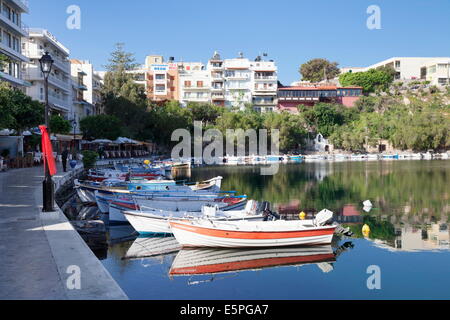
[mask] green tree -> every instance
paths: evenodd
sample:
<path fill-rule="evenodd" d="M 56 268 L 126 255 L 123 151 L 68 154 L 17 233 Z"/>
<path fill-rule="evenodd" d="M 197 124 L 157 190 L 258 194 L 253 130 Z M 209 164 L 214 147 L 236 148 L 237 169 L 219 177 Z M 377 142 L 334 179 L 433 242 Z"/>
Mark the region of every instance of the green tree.
<path fill-rule="evenodd" d="M 201 121 L 207 124 L 212 123 L 214 123 L 217 119 L 223 112 L 224 111 L 223 107 L 216 106 L 211 104 L 203 103 L 199 103 L 191 102 L 190 104 L 189 102 L 187 107 L 190 111 L 192 113 L 192 117 L 194 121 Z"/>
<path fill-rule="evenodd" d="M 137 84 L 134 82 L 133 75 L 127 72 L 128 71 L 136 69 L 139 65 L 135 63 L 135 59 L 133 54 L 124 51 L 124 43 L 117 43 L 115 50 L 111 54 L 109 60 L 109 64 L 105 66 L 107 70 L 102 88 L 103 99 L 107 101 L 111 99 L 121 98 L 129 100 L 134 103 L 138 104 L 142 104 L 146 102 L 145 89 L 142 85 Z"/>
<path fill-rule="evenodd" d="M 121 127 L 121 122 L 117 117 L 108 115 L 99 115 L 93 116 L 86 117 L 80 121 L 80 130 L 83 132 L 84 138 L 88 140 L 103 139 L 115 140 L 120 137 L 122 132 Z"/>
<path fill-rule="evenodd" d="M 4 67 L 5 69 L 7 65 L 10 60 L 6 55 L 0 54 L 0 71 L 4 71 Z"/>
<path fill-rule="evenodd" d="M 329 80 L 334 78 L 340 74 L 340 70 L 339 70 L 337 62 L 331 62 L 325 59 L 314 59 L 309 61 L 301 66 L 299 71 L 302 76 L 303 80 L 308 81 L 315 82 L 319 82 L 323 80 Z"/>
<path fill-rule="evenodd" d="M 58 115 L 53 115 L 50 119 L 50 131 L 53 133 L 63 134 L 67 134 L 70 133 L 72 127 L 70 121 L 69 121 Z"/>
<path fill-rule="evenodd" d="M 383 68 L 385 69 L 371 69 L 365 72 L 347 73 L 340 75 L 339 79 L 341 86 L 358 86 L 362 87 L 365 94 L 372 93 L 378 91 L 387 91 L 394 80 L 394 76 L 392 72 L 386 70 L 390 69 Z"/>
<path fill-rule="evenodd" d="M 13 89 L 6 83 L 0 83 L 0 126 L 2 127 L 16 130 L 19 134 L 28 129 L 36 127 L 44 122 L 44 105 L 41 103 L 32 99 L 21 91 Z"/>

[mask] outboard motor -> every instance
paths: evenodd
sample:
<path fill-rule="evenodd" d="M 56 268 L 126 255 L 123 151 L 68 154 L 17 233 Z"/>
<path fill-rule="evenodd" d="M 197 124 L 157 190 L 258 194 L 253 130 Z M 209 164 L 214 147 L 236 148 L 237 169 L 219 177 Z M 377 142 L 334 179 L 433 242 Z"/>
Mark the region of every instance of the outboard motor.
<path fill-rule="evenodd" d="M 317 226 L 323 226 L 327 224 L 333 217 L 333 212 L 332 212 L 329 210 L 325 209 L 319 212 L 314 220 L 314 224 Z"/>
<path fill-rule="evenodd" d="M 262 205 L 263 210 L 262 210 L 264 218 L 264 221 L 271 221 L 278 220 L 280 219 L 280 215 L 270 209 L 270 203 L 265 201 L 264 201 Z"/>

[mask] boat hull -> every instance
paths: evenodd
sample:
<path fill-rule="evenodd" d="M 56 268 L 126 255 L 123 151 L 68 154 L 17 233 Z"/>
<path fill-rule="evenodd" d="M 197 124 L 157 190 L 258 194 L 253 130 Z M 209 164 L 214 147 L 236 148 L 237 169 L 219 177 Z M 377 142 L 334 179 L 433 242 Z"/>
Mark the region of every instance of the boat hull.
<path fill-rule="evenodd" d="M 334 234 L 335 226 L 317 228 L 313 230 L 306 230 L 269 232 L 265 231 L 257 232 L 221 230 L 213 228 L 205 228 L 207 227 L 174 222 L 170 222 L 171 228 L 174 235 L 183 247 L 212 247 L 235 248 L 270 247 L 298 246 L 309 245 L 330 244 Z"/>
<path fill-rule="evenodd" d="M 140 214 L 128 212 L 124 211 L 126 212 L 122 212 L 125 217 L 135 230 L 141 234 L 172 234 L 172 230 L 170 226 L 170 221 L 182 221 L 190 218 L 179 218 L 159 217 L 157 216 Z M 229 218 L 228 221 L 233 221 L 240 220 L 244 219 L 250 221 L 262 221 L 264 217 L 261 215 L 249 216 L 251 215 L 245 217 Z M 194 216 L 200 217 L 203 214 L 199 213 L 192 213 L 193 218 Z"/>

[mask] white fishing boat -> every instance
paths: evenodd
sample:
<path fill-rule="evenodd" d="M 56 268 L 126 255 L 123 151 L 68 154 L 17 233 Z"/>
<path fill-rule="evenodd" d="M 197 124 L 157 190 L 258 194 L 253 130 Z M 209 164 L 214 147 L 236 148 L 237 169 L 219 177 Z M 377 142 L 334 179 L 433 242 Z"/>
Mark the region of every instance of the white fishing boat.
<path fill-rule="evenodd" d="M 183 247 L 223 247 L 234 248 L 257 247 L 274 247 L 307 245 L 330 244 L 337 226 L 336 224 L 330 225 L 325 224 L 332 219 L 333 213 L 328 210 L 322 210 L 314 220 L 285 221 L 283 220 L 258 222 L 248 221 L 216 221 L 209 219 L 203 219 L 187 221 L 170 221 L 170 226 L 174 235 Z"/>
<path fill-rule="evenodd" d="M 135 230 L 141 234 L 154 233 L 172 234 L 169 221 L 184 221 L 204 217 L 214 220 L 227 220 L 231 221 L 238 220 L 245 220 L 262 221 L 264 218 L 263 212 L 258 212 L 258 203 L 253 200 L 247 202 L 246 207 L 242 210 L 235 210 L 221 211 L 217 205 L 211 206 L 209 205 L 203 206 L 201 212 L 174 212 L 158 210 L 150 208 L 141 208 L 141 210 L 130 211 L 132 210 L 122 211 L 122 213 Z"/>
<path fill-rule="evenodd" d="M 206 248 L 200 249 L 184 249 L 179 252 L 174 260 L 168 275 L 175 276 L 207 275 L 234 272 L 238 272 L 248 270 L 258 270 L 268 268 L 287 266 L 300 266 L 310 264 L 318 264 L 321 270 L 329 270 L 333 267 L 328 267 L 323 265 L 332 263 L 336 261 L 335 255 L 330 244 L 321 246 L 303 247 L 268 248 L 248 249 L 210 249 Z"/>
<path fill-rule="evenodd" d="M 162 211 L 179 212 L 200 212 L 205 205 L 212 205 L 217 206 L 222 210 L 236 210 L 242 207 L 247 203 L 247 196 L 232 197 L 217 197 L 207 199 L 209 198 L 192 197 L 188 199 L 187 198 L 173 197 L 167 197 L 161 201 L 161 198 L 152 200 L 134 198 L 133 200 L 119 199 L 114 200 L 109 203 L 109 222 L 112 224 L 118 224 L 129 223 L 122 211 L 133 210 L 139 210 L 142 208 L 150 208 Z"/>

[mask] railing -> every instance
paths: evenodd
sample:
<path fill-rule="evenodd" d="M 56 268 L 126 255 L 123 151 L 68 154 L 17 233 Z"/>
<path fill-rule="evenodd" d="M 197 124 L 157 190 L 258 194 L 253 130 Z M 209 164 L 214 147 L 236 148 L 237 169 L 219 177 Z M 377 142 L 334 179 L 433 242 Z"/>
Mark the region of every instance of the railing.
<path fill-rule="evenodd" d="M 41 71 L 37 69 L 32 69 L 34 70 L 29 70 L 23 74 L 26 80 L 44 80 L 44 77 Z M 58 78 L 53 75 L 50 75 L 48 79 L 50 84 L 52 84 L 61 87 L 66 90 L 69 90 L 69 78 L 66 82 L 61 79 Z"/>
<path fill-rule="evenodd" d="M 255 80 L 277 80 L 277 77 L 275 76 L 255 76 Z"/>

